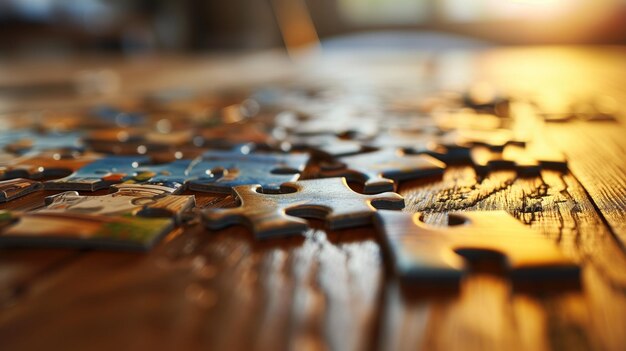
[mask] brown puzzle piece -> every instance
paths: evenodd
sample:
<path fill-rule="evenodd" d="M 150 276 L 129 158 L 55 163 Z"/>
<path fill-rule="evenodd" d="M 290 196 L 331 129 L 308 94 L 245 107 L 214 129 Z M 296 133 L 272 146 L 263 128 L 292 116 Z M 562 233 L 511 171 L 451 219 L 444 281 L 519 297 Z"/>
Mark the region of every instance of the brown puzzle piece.
<path fill-rule="evenodd" d="M 421 219 L 421 214 L 410 214 L 391 211 L 379 211 L 376 215 L 376 224 L 388 253 L 392 258 L 395 270 L 402 280 L 408 285 L 419 289 L 421 283 L 424 288 L 457 286 L 468 269 L 468 264 L 496 258 L 502 260 L 498 264 L 503 265 L 515 285 L 526 288 L 563 282 L 579 281 L 579 267 L 564 256 L 553 242 L 528 228 L 503 211 L 484 211 L 451 213 L 449 219 L 450 226 L 444 227 L 436 227 L 425 224 Z"/>
<path fill-rule="evenodd" d="M 53 178 L 66 176 L 86 165 L 101 158 L 101 154 L 90 152 L 82 152 L 70 150 L 60 150 L 58 151 L 45 151 L 30 153 L 17 157 L 7 162 L 0 162 L 0 178 L 14 178 L 18 177 L 35 179 L 44 178 Z"/>
<path fill-rule="evenodd" d="M 0 203 L 6 202 L 39 190 L 43 189 L 43 184 L 39 182 L 27 179 L 19 178 L 8 180 L 0 181 Z"/>
<path fill-rule="evenodd" d="M 404 199 L 396 193 L 384 193 L 376 195 L 363 195 L 350 190 L 344 178 L 328 178 L 284 183 L 280 188 L 287 193 L 277 194 L 260 194 L 261 187 L 257 185 L 236 186 L 233 190 L 240 202 L 240 207 L 231 209 L 212 209 L 203 211 L 203 218 L 207 227 L 211 229 L 219 229 L 236 224 L 245 224 L 253 231 L 257 238 L 262 239 L 280 236 L 286 236 L 302 233 L 307 227 L 306 221 L 298 217 L 324 219 L 331 230 L 365 225 L 371 222 L 371 218 L 376 208 L 397 209 L 404 207 Z"/>

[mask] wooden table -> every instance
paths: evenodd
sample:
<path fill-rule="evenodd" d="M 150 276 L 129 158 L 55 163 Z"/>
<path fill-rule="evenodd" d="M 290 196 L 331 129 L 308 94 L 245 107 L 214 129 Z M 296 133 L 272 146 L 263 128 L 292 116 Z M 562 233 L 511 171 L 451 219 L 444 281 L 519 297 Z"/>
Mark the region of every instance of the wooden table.
<path fill-rule="evenodd" d="M 328 79 L 351 79 L 357 84 L 371 78 L 390 88 L 428 86 L 443 89 L 486 80 L 522 102 L 515 107 L 521 129 L 535 134 L 565 152 L 569 160 L 569 174 L 544 170 L 539 178 L 517 178 L 514 172 L 497 171 L 479 182 L 471 166 L 448 167 L 443 178 L 403 183 L 399 192 L 405 196 L 408 212 L 425 211 L 432 222 L 444 221 L 446 211 L 504 209 L 527 225 L 549 237 L 582 266 L 582 289 L 541 293 L 513 292 L 505 277 L 479 272 L 467 276 L 459 293 L 412 297 L 403 294 L 397 279 L 387 272 L 375 230 L 369 227 L 331 232 L 315 221 L 304 237 L 257 243 L 246 229 L 238 227 L 210 233 L 194 222 L 168 236 L 161 244 L 147 254 L 53 249 L 0 249 L 0 350 L 60 349 L 64 350 L 189 349 L 222 350 L 352 350 L 369 349 L 392 350 L 418 349 L 433 350 L 622 350 L 626 349 L 626 128 L 621 106 L 626 106 L 626 50 L 622 48 L 576 48 L 547 47 L 500 49 L 483 52 L 451 52 L 443 54 L 412 52 L 359 54 L 337 53 L 328 55 L 319 62 L 292 63 L 275 53 L 244 57 L 135 59 L 128 62 L 117 59 L 88 59 L 47 63 L 2 63 L 0 72 L 11 72 L 10 80 L 28 79 L 37 76 L 61 77 L 78 68 L 108 67 L 122 73 L 120 94 L 132 94 L 168 86 L 200 86 L 217 89 L 270 80 L 310 79 L 322 71 Z M 589 122 L 543 123 L 528 109 L 527 98 L 550 97 L 554 100 L 581 101 L 606 95 L 617 105 L 617 122 Z M 69 102 L 90 103 L 117 97 L 68 99 L 28 97 L 3 101 L 4 110 L 59 107 Z M 198 207 L 233 206 L 233 197 L 196 194 Z M 1 207 L 23 209 L 43 205 L 43 194 L 37 193 Z"/>

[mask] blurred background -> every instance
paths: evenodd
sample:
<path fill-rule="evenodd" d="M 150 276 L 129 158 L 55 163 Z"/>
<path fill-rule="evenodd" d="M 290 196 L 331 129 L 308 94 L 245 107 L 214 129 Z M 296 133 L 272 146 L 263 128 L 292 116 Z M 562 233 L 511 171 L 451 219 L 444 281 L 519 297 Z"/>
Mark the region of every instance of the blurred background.
<path fill-rule="evenodd" d="M 312 22 L 323 45 L 358 45 L 364 41 L 371 45 L 389 45 L 413 47 L 440 45 L 447 42 L 451 45 L 476 44 L 514 45 L 525 44 L 626 44 L 626 0 L 310 0 L 239 0 L 217 1 L 187 0 L 169 1 L 157 0 L 0 0 L 0 55 L 60 55 L 78 53 L 118 53 L 244 51 L 283 47 L 280 26 L 289 33 L 300 30 L 308 34 L 293 40 L 306 42 L 311 39 L 310 23 Z"/>

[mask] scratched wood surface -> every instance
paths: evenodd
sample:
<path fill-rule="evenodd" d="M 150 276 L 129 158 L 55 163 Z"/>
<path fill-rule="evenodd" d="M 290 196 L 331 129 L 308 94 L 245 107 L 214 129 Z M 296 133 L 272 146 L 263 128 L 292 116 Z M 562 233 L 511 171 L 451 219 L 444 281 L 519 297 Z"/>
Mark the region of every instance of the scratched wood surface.
<path fill-rule="evenodd" d="M 331 232 L 314 220 L 306 236 L 258 243 L 243 226 L 209 233 L 193 219 L 147 254 L 49 249 L 0 249 L 0 350 L 62 349 L 67 350 L 99 349 L 314 350 L 623 350 L 626 341 L 626 261 L 623 248 L 626 205 L 624 127 L 621 121 L 608 124 L 581 122 L 531 127 L 570 157 L 570 174 L 545 171 L 537 178 L 519 178 L 513 172 L 497 171 L 481 180 L 469 166 L 448 167 L 443 177 L 403 183 L 399 191 L 406 198 L 406 212 L 425 212 L 428 223 L 445 224 L 447 211 L 504 209 L 524 223 L 557 242 L 564 252 L 583 266 L 581 288 L 540 293 L 512 291 L 505 277 L 486 272 L 474 272 L 463 283 L 459 294 L 419 295 L 405 293 L 387 269 L 375 230 L 369 227 Z M 594 88 L 605 87 L 621 100 L 625 93 L 616 81 L 626 82 L 618 58 L 626 58 L 626 52 L 587 50 L 583 54 L 538 49 L 534 52 L 494 52 L 481 57 L 477 63 L 479 74 L 470 79 L 484 78 L 510 87 L 518 95 L 540 85 L 541 71 L 534 78 L 522 69 L 511 73 L 511 66 L 532 56 L 551 63 L 550 58 L 595 63 L 614 69 L 588 68 L 606 80 L 596 79 Z M 236 205 L 233 197 L 196 194 L 198 207 L 226 207 Z M 25 210 L 43 205 L 43 194 L 37 193 L 4 205 Z M 557 83 L 541 89 L 572 89 L 560 78 L 575 79 L 566 68 L 555 68 L 549 77 Z M 517 85 L 511 83 L 518 74 L 526 78 Z M 492 65 L 504 58 L 507 64 Z"/>

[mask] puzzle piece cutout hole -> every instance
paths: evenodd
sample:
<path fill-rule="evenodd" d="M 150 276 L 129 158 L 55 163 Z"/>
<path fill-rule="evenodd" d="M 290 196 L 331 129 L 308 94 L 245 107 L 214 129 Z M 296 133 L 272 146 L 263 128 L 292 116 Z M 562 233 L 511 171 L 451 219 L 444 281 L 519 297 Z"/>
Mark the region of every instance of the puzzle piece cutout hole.
<path fill-rule="evenodd" d="M 292 187 L 284 185 L 281 185 L 279 190 L 280 191 L 276 192 L 271 189 L 266 189 L 261 186 L 257 187 L 255 191 L 260 194 L 269 194 L 273 195 L 288 194 L 294 193 L 298 191 L 297 188 Z"/>
<path fill-rule="evenodd" d="M 455 214 L 449 214 L 448 217 L 448 221 L 447 226 L 450 227 L 465 225 L 469 223 L 469 219 L 465 217 Z M 420 220 L 423 221 L 423 216 L 421 216 Z"/>
<path fill-rule="evenodd" d="M 278 168 L 272 169 L 270 173 L 272 174 L 279 175 L 294 175 L 299 174 L 302 172 L 301 171 L 296 169 L 284 167 L 285 168 Z"/>
<path fill-rule="evenodd" d="M 320 224 L 320 228 L 324 228 L 323 223 L 319 222 L 323 222 L 326 216 L 332 213 L 332 208 L 326 206 L 322 206 L 318 205 L 316 206 L 298 205 L 291 208 L 287 208 L 285 211 L 286 214 L 291 216 L 308 219 L 307 223 L 310 227 L 310 222 L 318 221 Z"/>

